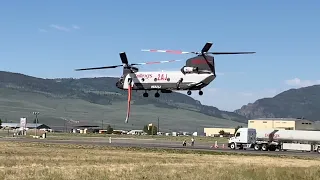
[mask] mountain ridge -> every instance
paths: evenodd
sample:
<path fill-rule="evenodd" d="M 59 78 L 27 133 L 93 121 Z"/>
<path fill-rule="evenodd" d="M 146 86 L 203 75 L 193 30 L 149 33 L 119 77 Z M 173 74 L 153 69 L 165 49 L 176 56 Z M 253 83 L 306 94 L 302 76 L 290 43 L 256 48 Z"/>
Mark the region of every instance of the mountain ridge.
<path fill-rule="evenodd" d="M 264 98 L 256 100 L 254 103 L 249 103 L 234 111 L 236 113 L 249 119 L 260 118 L 277 118 L 281 117 L 286 118 L 300 118 L 302 117 L 309 120 L 316 121 L 320 120 L 320 110 L 319 112 L 320 104 L 320 85 L 313 85 L 311 86 L 305 87 L 293 89 L 293 88 L 282 92 L 278 94 L 271 98 Z"/>
<path fill-rule="evenodd" d="M 201 102 L 185 94 L 175 92 L 171 93 L 163 94 L 158 98 L 151 96 L 147 98 L 142 96 L 143 91 L 135 91 L 132 96 L 132 104 L 131 119 L 132 126 L 127 125 L 123 125 L 125 115 L 127 107 L 127 91 L 118 89 L 115 85 L 118 79 L 113 77 L 79 78 L 39 78 L 19 73 L 0 71 L 0 105 L 2 109 L 0 116 L 10 117 L 18 120 L 20 116 L 24 116 L 32 110 L 38 108 L 43 111 L 42 115 L 49 123 L 53 122 L 63 124 L 62 118 L 77 119 L 86 119 L 90 122 L 100 125 L 101 120 L 120 127 L 131 128 L 137 128 L 151 121 L 156 121 L 159 116 L 162 120 L 165 128 L 170 129 L 189 129 L 207 127 L 246 125 L 248 119 L 268 117 L 283 118 L 290 117 L 295 118 L 302 117 L 315 121 L 319 120 L 320 114 L 318 110 L 320 106 L 320 85 L 316 85 L 303 88 L 293 89 L 289 89 L 269 98 L 262 98 L 257 100 L 253 103 L 249 103 L 232 112 L 221 110 L 215 107 L 201 104 Z M 32 119 L 32 115 L 27 115 Z"/>
<path fill-rule="evenodd" d="M 123 90 L 118 89 L 115 85 L 118 79 L 113 77 L 85 78 L 55 78 L 49 79 L 40 78 L 18 73 L 0 71 L 0 85 L 2 97 L 2 101 L 3 106 L 9 109 L 13 109 L 15 107 L 6 107 L 10 100 L 5 98 L 9 96 L 15 100 L 15 103 L 19 103 L 19 100 L 25 100 L 25 103 L 38 103 L 34 106 L 40 106 L 45 109 L 47 109 L 49 105 L 51 107 L 54 102 L 58 100 L 62 101 L 68 99 L 71 101 L 81 101 L 81 107 L 86 103 L 82 101 L 90 102 L 86 106 L 98 106 L 103 109 L 112 109 L 108 112 L 116 119 L 123 119 L 125 116 L 127 97 L 127 92 Z M 148 98 L 142 96 L 142 92 L 136 91 L 132 96 L 132 111 L 131 116 L 135 118 L 135 111 L 139 111 L 139 113 L 148 113 L 140 109 L 134 109 L 139 107 L 148 109 L 149 104 L 152 107 L 149 112 L 150 116 L 155 116 L 157 110 L 161 111 L 167 109 L 173 110 L 174 109 L 185 114 L 193 112 L 196 113 L 203 118 L 204 124 L 215 126 L 231 123 L 232 124 L 242 124 L 246 122 L 246 119 L 242 116 L 232 112 L 222 111 L 215 107 L 204 105 L 202 105 L 200 101 L 196 100 L 191 97 L 184 94 L 175 92 L 168 94 L 161 94 L 160 98 L 156 98 L 150 95 Z M 65 114 L 67 116 L 66 110 L 63 111 L 63 108 L 56 104 L 54 108 L 60 108 L 59 115 Z M 195 116 L 191 123 L 186 120 L 186 124 L 190 123 L 193 124 L 198 120 Z M 30 100 L 27 96 L 41 96 Z M 179 115 L 171 116 L 175 119 L 179 119 Z M 108 115 L 102 115 L 98 118 L 104 118 Z M 37 102 L 37 98 L 42 99 L 42 102 Z M 102 110 L 97 113 L 105 113 Z M 118 115 L 121 110 L 122 116 Z M 141 115 L 145 120 L 146 116 Z M 62 102 L 59 104 L 67 103 L 69 102 Z M 18 94 L 25 94 L 22 96 Z M 187 119 L 190 117 L 183 117 Z"/>

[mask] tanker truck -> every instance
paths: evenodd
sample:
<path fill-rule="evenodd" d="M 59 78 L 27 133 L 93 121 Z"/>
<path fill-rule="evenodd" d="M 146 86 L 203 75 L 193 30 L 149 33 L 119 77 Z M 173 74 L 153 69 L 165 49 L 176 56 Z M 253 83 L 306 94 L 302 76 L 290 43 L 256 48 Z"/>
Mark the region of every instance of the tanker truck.
<path fill-rule="evenodd" d="M 230 138 L 228 143 L 228 147 L 232 149 L 239 149 L 252 148 L 257 151 L 261 150 L 264 151 L 277 151 L 275 150 L 284 151 L 288 150 L 307 151 L 311 151 L 309 152 L 315 151 L 320 153 L 320 131 L 314 131 L 292 130 L 279 130 L 273 129 L 263 130 L 259 130 L 251 128 L 240 128 L 236 131 L 235 136 Z"/>

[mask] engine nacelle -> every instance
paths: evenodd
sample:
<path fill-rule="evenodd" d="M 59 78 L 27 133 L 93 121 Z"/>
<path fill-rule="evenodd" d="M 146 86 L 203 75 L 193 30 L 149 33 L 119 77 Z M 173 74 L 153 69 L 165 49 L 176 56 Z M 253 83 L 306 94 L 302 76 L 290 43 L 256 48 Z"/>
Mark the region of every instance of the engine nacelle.
<path fill-rule="evenodd" d="M 191 73 L 199 71 L 198 70 L 198 68 L 196 67 L 184 67 L 181 69 L 183 73 Z"/>

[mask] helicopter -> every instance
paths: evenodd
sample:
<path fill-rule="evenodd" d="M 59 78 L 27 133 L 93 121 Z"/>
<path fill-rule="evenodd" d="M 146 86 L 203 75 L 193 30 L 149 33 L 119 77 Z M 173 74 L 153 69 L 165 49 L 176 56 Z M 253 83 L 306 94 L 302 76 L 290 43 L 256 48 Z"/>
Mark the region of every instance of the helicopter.
<path fill-rule="evenodd" d="M 116 84 L 117 88 L 128 91 L 128 103 L 127 116 L 125 121 L 127 124 L 129 117 L 132 92 L 134 90 L 144 90 L 143 97 L 148 97 L 148 91 L 156 90 L 155 96 L 156 98 L 160 97 L 159 91 L 162 93 L 171 93 L 174 91 L 187 91 L 187 95 L 191 95 L 193 91 L 197 90 L 199 95 L 203 95 L 202 89 L 211 83 L 216 77 L 214 57 L 208 54 L 216 55 L 237 54 L 252 54 L 256 52 L 209 52 L 209 51 L 213 44 L 212 42 L 207 42 L 200 52 L 188 52 L 177 50 L 166 50 L 144 49 L 140 51 L 155 52 L 161 52 L 177 54 L 194 54 L 197 56 L 187 59 L 185 65 L 178 71 L 162 71 L 139 72 L 139 69 L 134 66 L 140 65 L 144 65 L 164 63 L 182 61 L 180 60 L 159 61 L 153 62 L 137 63 L 129 64 L 127 56 L 125 52 L 121 52 L 119 53 L 122 64 L 118 65 L 99 67 L 76 69 L 76 71 L 105 69 L 123 67 L 123 72 Z"/>

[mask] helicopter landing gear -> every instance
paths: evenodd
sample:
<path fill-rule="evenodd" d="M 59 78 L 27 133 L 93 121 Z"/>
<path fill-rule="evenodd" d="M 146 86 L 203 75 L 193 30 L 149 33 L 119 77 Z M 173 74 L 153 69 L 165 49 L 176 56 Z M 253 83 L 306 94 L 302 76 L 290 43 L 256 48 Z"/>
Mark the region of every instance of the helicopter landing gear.
<path fill-rule="evenodd" d="M 155 95 L 156 98 L 160 97 L 160 93 L 158 92 L 156 92 Z"/>
<path fill-rule="evenodd" d="M 200 90 L 199 93 L 200 97 L 201 96 L 203 95 L 203 91 Z"/>
<path fill-rule="evenodd" d="M 192 93 L 189 89 L 187 92 L 188 95 L 191 95 Z"/>
<path fill-rule="evenodd" d="M 177 83 L 177 87 L 176 87 L 178 91 L 180 88 L 180 84 L 182 83 L 183 79 L 184 78 L 180 78 L 178 82 Z"/>
<path fill-rule="evenodd" d="M 143 97 L 148 97 L 148 93 L 146 91 L 144 94 L 143 92 Z"/>

